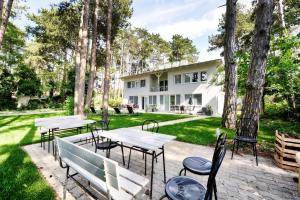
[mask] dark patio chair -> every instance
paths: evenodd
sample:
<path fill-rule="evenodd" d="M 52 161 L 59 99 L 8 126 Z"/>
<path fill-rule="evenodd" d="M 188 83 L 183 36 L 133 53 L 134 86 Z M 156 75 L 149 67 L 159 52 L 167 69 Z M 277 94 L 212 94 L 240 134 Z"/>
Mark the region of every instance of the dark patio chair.
<path fill-rule="evenodd" d="M 233 159 L 233 155 L 236 145 L 236 152 L 238 152 L 240 142 L 241 143 L 248 143 L 252 145 L 253 153 L 256 159 L 256 164 L 258 167 L 257 149 L 256 145 L 257 143 L 257 131 L 258 129 L 257 124 L 253 124 L 251 118 L 240 118 L 242 119 L 238 120 L 236 124 L 237 124 L 236 136 L 235 136 L 232 150 L 232 154 L 231 159 Z M 242 127 L 246 126 L 250 126 L 248 125 L 254 126 L 254 134 L 253 134 L 246 130 L 247 131 L 242 131 Z"/>
<path fill-rule="evenodd" d="M 128 113 L 131 114 L 135 114 L 133 108 L 134 107 L 128 106 L 127 107 Z"/>
<path fill-rule="evenodd" d="M 218 149 L 221 145 L 225 145 L 227 136 L 225 133 L 221 133 L 217 139 L 214 152 L 212 161 L 210 161 L 202 157 L 188 157 L 183 160 L 183 170 L 182 168 L 179 174 L 181 177 L 182 173 L 183 171 L 185 176 L 187 171 L 198 175 L 209 175 L 211 171 L 212 163 L 214 160 Z M 217 189 L 215 181 L 214 184 L 213 190 L 215 195 L 215 199 L 217 199 Z"/>
<path fill-rule="evenodd" d="M 97 113 L 94 107 L 91 106 L 90 109 L 93 114 L 97 114 Z"/>
<path fill-rule="evenodd" d="M 125 161 L 124 154 L 123 145 L 118 143 L 117 141 L 111 141 L 111 139 L 107 139 L 105 142 L 102 137 L 101 139 L 103 140 L 100 142 L 100 138 L 98 134 L 95 134 L 99 131 L 104 131 L 104 130 L 108 131 L 109 129 L 109 120 L 108 122 L 101 120 L 100 122 L 101 126 L 100 128 L 92 127 L 91 128 L 92 138 L 94 142 L 95 146 L 95 153 L 97 153 L 97 150 L 106 150 L 106 157 L 109 158 L 110 158 L 110 150 L 119 146 L 121 147 L 123 161 L 123 165 L 125 165 Z"/>
<path fill-rule="evenodd" d="M 118 107 L 114 107 L 114 109 L 115 113 L 119 115 L 120 114 L 122 114 L 119 108 Z"/>
<path fill-rule="evenodd" d="M 159 123 L 155 120 L 145 120 L 142 125 L 142 130 L 149 131 L 154 133 L 158 133 L 159 127 Z M 131 151 L 134 150 L 142 151 L 143 155 L 143 159 L 145 160 L 145 174 L 146 176 L 147 162 L 147 152 L 150 150 L 142 148 L 141 148 L 137 146 L 134 146 L 130 148 L 128 163 L 127 168 L 129 168 L 130 167 Z M 156 155 L 155 154 L 156 163 L 157 161 Z"/>
<path fill-rule="evenodd" d="M 160 200 L 161 200 L 167 197 L 168 199 L 175 200 L 212 200 L 213 193 L 215 181 L 215 178 L 222 163 L 226 153 L 226 146 L 224 145 L 220 145 L 216 150 L 214 156 L 207 184 L 207 188 L 206 188 L 201 184 L 193 178 L 184 176 L 177 176 L 172 178 L 167 181 L 165 188 L 165 195 L 160 198 Z"/>

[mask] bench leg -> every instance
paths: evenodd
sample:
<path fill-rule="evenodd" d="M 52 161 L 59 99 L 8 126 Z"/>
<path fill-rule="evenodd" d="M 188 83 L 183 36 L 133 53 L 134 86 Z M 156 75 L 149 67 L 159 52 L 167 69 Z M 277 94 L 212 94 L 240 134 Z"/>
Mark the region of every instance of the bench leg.
<path fill-rule="evenodd" d="M 123 143 L 121 143 L 121 148 L 122 154 L 123 164 L 125 167 L 125 161 L 124 154 Z"/>

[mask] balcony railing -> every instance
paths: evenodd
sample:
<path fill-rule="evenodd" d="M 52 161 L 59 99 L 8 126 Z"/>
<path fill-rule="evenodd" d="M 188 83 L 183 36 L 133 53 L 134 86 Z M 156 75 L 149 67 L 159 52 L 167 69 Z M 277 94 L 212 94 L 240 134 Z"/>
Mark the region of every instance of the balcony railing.
<path fill-rule="evenodd" d="M 159 92 L 168 91 L 168 86 L 161 86 L 159 87 L 151 87 L 150 90 L 152 92 Z"/>

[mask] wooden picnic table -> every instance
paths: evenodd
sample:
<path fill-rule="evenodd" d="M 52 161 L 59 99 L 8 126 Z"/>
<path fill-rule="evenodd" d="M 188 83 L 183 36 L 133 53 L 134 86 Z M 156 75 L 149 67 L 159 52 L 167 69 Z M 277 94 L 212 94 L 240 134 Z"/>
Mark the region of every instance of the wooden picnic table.
<path fill-rule="evenodd" d="M 149 150 L 150 151 L 146 151 L 140 150 L 140 151 L 152 156 L 151 174 L 150 185 L 150 198 L 152 198 L 153 185 L 154 163 L 154 159 L 161 155 L 163 159 L 163 167 L 164 177 L 163 181 L 166 182 L 165 156 L 164 147 L 165 144 L 177 138 L 174 136 L 167 135 L 145 131 L 133 128 L 122 128 L 108 131 L 98 131 L 98 136 L 108 138 L 115 141 L 120 141 L 121 145 L 128 148 L 132 148 L 134 146 Z M 138 149 L 134 149 L 138 151 Z"/>

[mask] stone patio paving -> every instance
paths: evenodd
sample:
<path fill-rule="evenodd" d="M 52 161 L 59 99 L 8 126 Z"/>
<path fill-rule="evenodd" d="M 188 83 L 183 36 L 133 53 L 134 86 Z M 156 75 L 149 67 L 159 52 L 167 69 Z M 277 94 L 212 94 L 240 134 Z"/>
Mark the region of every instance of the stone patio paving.
<path fill-rule="evenodd" d="M 275 165 L 272 159 L 268 158 L 259 157 L 259 167 L 256 166 L 254 157 L 250 155 L 235 155 L 233 160 L 230 159 L 231 151 L 228 150 L 216 179 L 219 199 L 241 200 L 254 199 L 280 199 L 284 200 L 287 199 L 291 200 L 295 199 L 299 199 L 297 191 L 297 184 L 291 179 L 298 174 L 291 172 L 282 170 Z M 40 148 L 39 144 L 34 144 L 23 147 L 40 170 L 43 175 L 49 183 L 55 190 L 59 199 L 62 199 L 63 189 L 62 184 L 65 178 L 65 169 L 60 168 L 59 163 L 55 161 L 53 156 Z M 214 148 L 210 147 L 191 144 L 175 141 L 173 141 L 166 145 L 166 161 L 167 179 L 177 175 L 182 167 L 182 161 L 185 157 L 193 155 L 200 155 L 209 159 L 212 157 Z M 158 162 L 155 166 L 154 182 L 153 199 L 156 200 L 164 194 L 164 189 L 162 163 L 162 158 L 159 157 Z M 67 199 L 91 199 L 88 195 L 70 179 L 67 186 L 68 192 Z M 144 169 L 144 162 L 142 158 L 142 154 L 138 152 L 133 152 L 130 169 L 138 174 L 143 175 Z M 116 148 L 111 151 L 111 159 L 116 160 L 122 167 L 120 148 Z M 205 186 L 207 182 L 207 177 L 203 176 L 198 176 L 188 173 L 186 174 L 197 179 Z M 94 147 L 89 143 L 87 144 L 83 143 L 82 146 L 94 151 Z M 151 170 L 150 159 L 148 159 L 148 179 Z M 125 159 L 128 159 L 128 150 L 125 150 Z M 103 151 L 98 151 L 99 154 L 105 155 Z M 147 197 L 142 198 L 147 200 Z"/>

